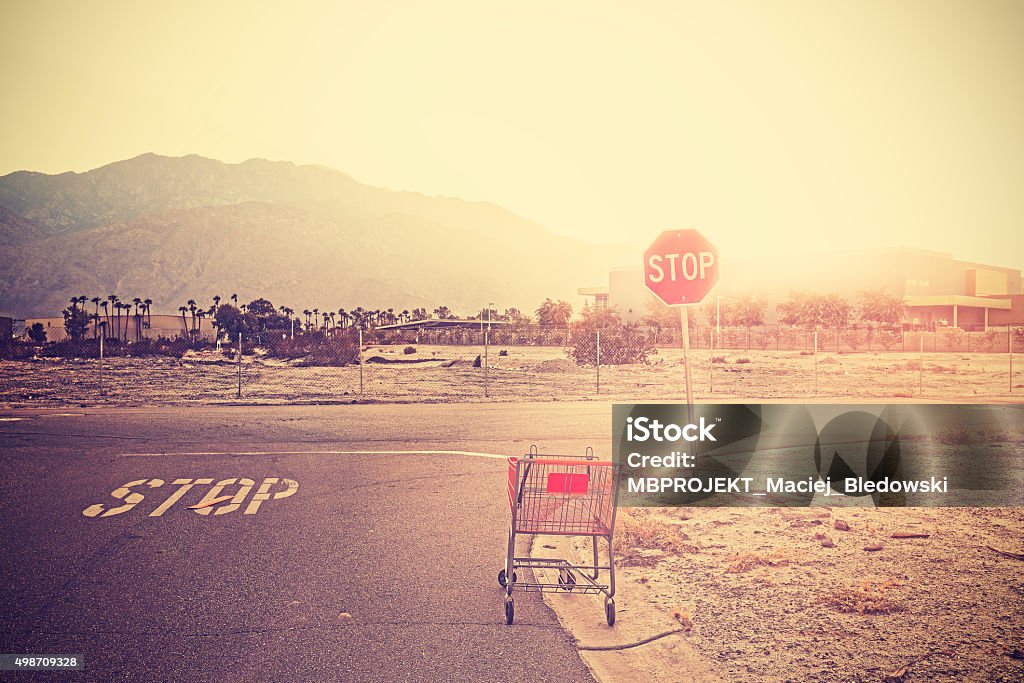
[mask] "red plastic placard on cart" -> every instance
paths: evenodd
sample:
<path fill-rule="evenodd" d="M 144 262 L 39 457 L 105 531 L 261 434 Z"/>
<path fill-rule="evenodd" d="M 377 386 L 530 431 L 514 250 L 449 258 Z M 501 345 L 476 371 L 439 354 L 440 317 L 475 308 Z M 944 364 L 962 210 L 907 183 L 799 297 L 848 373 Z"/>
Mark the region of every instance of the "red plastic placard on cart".
<path fill-rule="evenodd" d="M 548 475 L 546 493 L 579 495 L 586 494 L 589 488 L 589 482 L 590 478 L 588 474 L 560 473 L 552 473 Z"/>

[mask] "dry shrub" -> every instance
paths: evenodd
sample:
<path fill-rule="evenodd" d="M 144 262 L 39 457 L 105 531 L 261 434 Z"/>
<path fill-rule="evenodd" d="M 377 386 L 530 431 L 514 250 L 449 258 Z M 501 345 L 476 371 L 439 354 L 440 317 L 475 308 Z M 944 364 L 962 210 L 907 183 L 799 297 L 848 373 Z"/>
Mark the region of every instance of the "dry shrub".
<path fill-rule="evenodd" d="M 819 599 L 823 603 L 836 610 L 843 613 L 870 614 L 889 614 L 906 610 L 901 598 L 892 594 L 891 589 L 899 586 L 899 582 L 888 580 L 883 582 L 863 581 L 859 585 L 837 589 L 830 594 Z"/>
<path fill-rule="evenodd" d="M 778 567 L 788 565 L 790 561 L 787 557 L 779 553 L 740 553 L 731 556 L 728 560 L 730 564 L 726 569 L 726 573 L 744 573 L 761 566 L 772 567 Z"/>
<path fill-rule="evenodd" d="M 689 537 L 675 525 L 652 518 L 649 514 L 629 513 L 620 510 L 616 518 L 615 541 L 616 552 L 625 557 L 632 554 L 631 551 L 656 549 L 671 553 L 696 552 L 694 545 L 683 543 Z"/>

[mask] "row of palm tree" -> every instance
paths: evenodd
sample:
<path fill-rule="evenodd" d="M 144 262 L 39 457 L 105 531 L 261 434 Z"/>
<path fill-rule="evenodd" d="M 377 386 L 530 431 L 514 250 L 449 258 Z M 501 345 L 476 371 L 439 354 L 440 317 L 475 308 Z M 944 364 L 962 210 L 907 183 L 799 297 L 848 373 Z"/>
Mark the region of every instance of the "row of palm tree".
<path fill-rule="evenodd" d="M 104 298 L 97 296 L 90 298 L 85 295 L 73 297 L 69 300 L 73 314 L 81 307 L 93 324 L 93 338 L 97 337 L 100 333 L 101 328 L 106 328 L 105 337 L 128 340 L 133 327 L 136 340 L 141 339 L 143 327 L 149 327 L 151 323 L 151 313 L 152 299 L 136 297 L 128 301 L 123 301 L 115 294 L 111 294 Z M 93 314 L 86 310 L 87 302 L 93 303 L 95 307 Z"/>
<path fill-rule="evenodd" d="M 299 330 L 332 332 L 336 330 L 355 329 L 365 330 L 398 323 L 404 323 L 431 318 L 449 319 L 455 316 L 448 306 L 439 306 L 431 312 L 424 308 L 405 309 L 397 313 L 394 308 L 370 310 L 359 307 L 349 311 L 343 308 L 322 311 L 318 308 L 302 310 L 303 320 L 294 317 L 296 311 L 286 306 L 280 306 L 276 309 Z M 151 299 L 136 297 L 126 301 L 114 293 L 105 297 L 80 295 L 69 299 L 73 313 L 80 306 L 93 324 L 93 336 L 97 338 L 102 327 L 106 337 L 127 341 L 131 338 L 139 341 L 143 336 L 143 329 L 152 327 Z M 201 307 L 194 298 L 178 308 L 185 334 L 194 337 L 201 335 L 204 319 L 210 319 L 212 326 L 217 327 L 217 313 L 223 299 L 220 295 L 214 295 L 210 307 Z M 232 293 L 229 298 L 234 307 L 245 313 L 249 310 L 249 304 L 238 304 L 238 293 Z M 90 314 L 85 307 L 89 301 L 95 306 Z"/>

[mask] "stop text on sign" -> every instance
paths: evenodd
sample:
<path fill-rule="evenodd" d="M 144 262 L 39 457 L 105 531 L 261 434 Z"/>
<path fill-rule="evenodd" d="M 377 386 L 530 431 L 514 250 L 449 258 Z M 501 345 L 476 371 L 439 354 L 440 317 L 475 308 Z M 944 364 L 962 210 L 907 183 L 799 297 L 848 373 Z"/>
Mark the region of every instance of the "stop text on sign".
<path fill-rule="evenodd" d="M 651 255 L 648 259 L 649 268 L 648 279 L 653 283 L 660 283 L 666 278 L 664 263 L 668 262 L 668 271 L 667 276 L 670 281 L 675 281 L 680 277 L 685 280 L 706 279 L 709 271 L 716 263 L 715 253 L 708 251 L 703 251 L 698 253 L 689 252 L 682 254 L 674 253 L 662 255 L 657 254 Z"/>
<path fill-rule="evenodd" d="M 645 252 L 643 262 L 644 284 L 656 297 L 669 306 L 684 306 L 701 302 L 720 279 L 717 248 L 698 231 L 694 229 L 664 231 L 659 235 Z"/>

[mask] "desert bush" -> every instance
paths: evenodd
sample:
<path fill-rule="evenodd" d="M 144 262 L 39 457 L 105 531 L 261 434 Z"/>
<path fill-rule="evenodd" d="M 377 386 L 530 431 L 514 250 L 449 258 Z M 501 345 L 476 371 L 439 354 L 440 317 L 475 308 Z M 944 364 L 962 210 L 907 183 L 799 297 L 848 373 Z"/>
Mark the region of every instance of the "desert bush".
<path fill-rule="evenodd" d="M 403 351 L 404 354 L 407 355 L 415 354 L 417 351 L 415 347 L 410 345 L 404 348 Z"/>
<path fill-rule="evenodd" d="M 688 536 L 677 526 L 652 518 L 650 514 L 645 512 L 629 513 L 620 511 L 616 518 L 615 541 L 616 552 L 627 558 L 641 550 L 661 550 L 669 553 L 698 552 L 696 546 L 686 543 Z M 626 564 L 631 563 L 627 559 Z"/>
<path fill-rule="evenodd" d="M 885 351 L 889 351 L 891 347 L 892 347 L 902 342 L 902 333 L 894 330 L 877 330 L 872 338 L 872 342 L 875 342 L 883 347 Z"/>
<path fill-rule="evenodd" d="M 654 353 L 654 346 L 650 339 L 635 326 L 616 325 L 600 330 L 600 361 L 602 365 L 617 365 L 637 363 L 646 363 L 648 355 Z M 596 331 L 586 330 L 575 333 L 567 354 L 579 365 L 597 365 L 597 342 Z"/>
<path fill-rule="evenodd" d="M 744 573 L 761 566 L 770 567 L 786 566 L 791 561 L 786 557 L 778 553 L 740 553 L 734 555 L 729 558 L 729 564 L 725 571 L 728 573 Z"/>
<path fill-rule="evenodd" d="M 509 354 L 508 350 L 502 349 L 504 350 L 500 350 L 498 355 L 501 357 L 507 357 Z"/>

